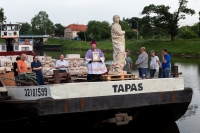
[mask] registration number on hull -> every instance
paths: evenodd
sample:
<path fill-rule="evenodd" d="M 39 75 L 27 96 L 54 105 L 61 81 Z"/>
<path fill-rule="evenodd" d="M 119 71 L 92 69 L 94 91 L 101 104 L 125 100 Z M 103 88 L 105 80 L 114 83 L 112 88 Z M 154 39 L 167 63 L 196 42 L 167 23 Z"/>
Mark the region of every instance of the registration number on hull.
<path fill-rule="evenodd" d="M 49 95 L 48 94 L 48 89 L 46 88 L 32 88 L 30 89 L 24 89 L 25 95 L 25 97 L 41 97 Z"/>

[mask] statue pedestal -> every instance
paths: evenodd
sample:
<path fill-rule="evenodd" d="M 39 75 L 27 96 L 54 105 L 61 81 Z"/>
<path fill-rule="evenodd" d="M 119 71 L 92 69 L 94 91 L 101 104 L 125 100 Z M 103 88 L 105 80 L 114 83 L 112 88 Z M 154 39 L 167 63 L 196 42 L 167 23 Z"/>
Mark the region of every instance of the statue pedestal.
<path fill-rule="evenodd" d="M 120 65 L 116 64 L 112 64 L 109 69 L 108 74 L 111 75 L 121 75 L 126 74 L 126 73 Z"/>

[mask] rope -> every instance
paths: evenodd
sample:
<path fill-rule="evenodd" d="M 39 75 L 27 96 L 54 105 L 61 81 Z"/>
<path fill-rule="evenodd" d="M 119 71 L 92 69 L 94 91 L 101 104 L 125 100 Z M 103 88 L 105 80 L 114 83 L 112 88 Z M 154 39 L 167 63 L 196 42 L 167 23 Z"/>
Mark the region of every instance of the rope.
<path fill-rule="evenodd" d="M 14 80 L 16 79 L 2 77 L 0 76 L 1 79 L 7 79 L 15 81 L 21 83 L 28 84 L 32 84 L 30 83 L 25 82 L 28 80 L 28 79 L 32 81 L 37 85 L 39 84 L 36 82 L 36 74 L 35 73 L 31 73 L 27 74 L 28 73 L 23 73 L 18 75 L 19 79 L 20 80 Z M 24 80 L 26 81 L 21 81 Z"/>
<path fill-rule="evenodd" d="M 29 79 L 34 82 L 35 82 L 36 85 L 38 85 L 37 81 L 36 83 L 36 74 L 34 73 L 32 73 L 29 75 L 26 74 L 28 73 L 25 73 L 18 75 L 20 80 L 20 76 L 21 78 L 24 74 L 26 78 L 25 77 L 25 81 L 27 77 Z M 33 75 L 31 75 L 31 74 L 32 74 Z"/>
<path fill-rule="evenodd" d="M 0 77 L 0 79 L 7 79 L 15 81 L 21 83 L 28 84 L 32 84 L 30 83 L 24 82 L 20 80 L 16 80 L 11 78 Z"/>

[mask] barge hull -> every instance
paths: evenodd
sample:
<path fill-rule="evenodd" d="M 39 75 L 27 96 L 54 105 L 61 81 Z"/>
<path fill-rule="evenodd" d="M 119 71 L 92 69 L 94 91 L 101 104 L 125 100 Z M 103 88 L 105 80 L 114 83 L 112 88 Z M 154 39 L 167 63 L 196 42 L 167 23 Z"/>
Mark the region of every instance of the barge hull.
<path fill-rule="evenodd" d="M 76 124 L 85 125 L 86 123 L 90 123 L 90 127 L 97 123 L 115 117 L 115 114 L 122 113 L 127 113 L 128 115 L 133 117 L 133 120 L 129 122 L 140 121 L 148 121 L 152 119 L 160 121 L 164 120 L 167 121 L 175 121 L 182 117 L 185 113 L 192 99 L 193 92 L 191 88 L 185 88 L 184 90 L 176 91 L 161 92 L 149 93 L 136 94 L 124 95 L 108 96 L 96 97 L 78 98 L 70 99 L 63 99 L 57 100 L 50 98 L 29 101 L 11 100 L 1 101 L 0 104 L 1 109 L 0 112 L 0 122 L 5 123 L 9 121 L 13 121 L 14 122 L 18 120 L 24 119 L 28 121 L 36 121 L 38 122 L 47 120 L 64 119 L 72 124 L 72 123 Z"/>

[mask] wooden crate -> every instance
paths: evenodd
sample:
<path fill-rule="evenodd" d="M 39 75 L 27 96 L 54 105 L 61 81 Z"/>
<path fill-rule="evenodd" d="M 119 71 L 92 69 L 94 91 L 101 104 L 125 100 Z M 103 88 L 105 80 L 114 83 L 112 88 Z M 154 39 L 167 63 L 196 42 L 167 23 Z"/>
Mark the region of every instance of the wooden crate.
<path fill-rule="evenodd" d="M 132 79 L 131 74 L 125 74 L 121 75 L 103 75 L 102 74 L 101 79 L 105 81 L 109 81 L 116 80 L 116 81 L 121 80 L 131 80 Z"/>

